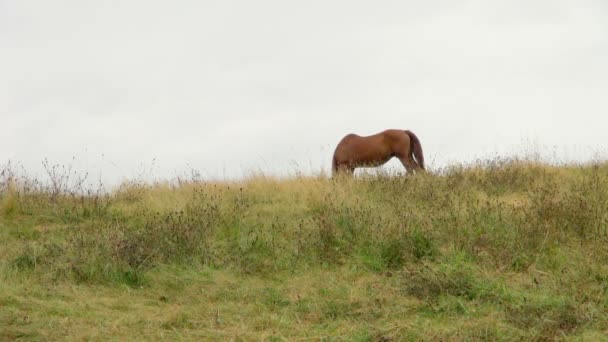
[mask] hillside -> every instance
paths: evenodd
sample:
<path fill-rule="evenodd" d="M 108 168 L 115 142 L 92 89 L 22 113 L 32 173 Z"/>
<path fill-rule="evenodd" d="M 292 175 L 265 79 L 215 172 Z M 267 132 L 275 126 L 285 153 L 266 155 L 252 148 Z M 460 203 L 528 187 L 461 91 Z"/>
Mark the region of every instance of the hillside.
<path fill-rule="evenodd" d="M 62 186 L 60 172 L 49 186 L 35 180 L 9 177 L 5 170 L 0 189 L 0 340 L 126 339 L 241 340 L 506 340 L 601 339 L 608 333 L 608 164 L 553 166 L 530 161 L 496 160 L 469 166 L 456 166 L 439 172 L 403 177 L 376 176 L 332 180 L 323 176 L 282 179 L 258 176 L 239 182 L 204 182 L 184 181 L 162 184 L 127 183 L 109 194 Z"/>

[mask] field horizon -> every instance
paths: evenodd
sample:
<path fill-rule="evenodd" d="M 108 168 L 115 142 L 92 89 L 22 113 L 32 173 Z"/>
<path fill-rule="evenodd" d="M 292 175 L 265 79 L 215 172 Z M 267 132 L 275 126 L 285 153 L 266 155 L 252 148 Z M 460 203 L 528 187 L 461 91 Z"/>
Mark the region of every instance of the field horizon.
<path fill-rule="evenodd" d="M 245 179 L 229 181 L 205 181 L 196 175 L 153 183 L 134 179 L 111 189 L 85 187 L 83 177 L 68 167 L 46 165 L 48 180 L 31 179 L 5 167 L 0 178 L 0 273 L 0 340 L 271 340 L 358 340 L 362 341 L 425 340 L 601 340 L 608 334 L 608 249 L 608 162 L 600 160 L 576 164 L 499 157 L 408 176 L 380 173 L 332 179 L 325 172 L 312 176 L 277 177 L 256 173 Z"/>

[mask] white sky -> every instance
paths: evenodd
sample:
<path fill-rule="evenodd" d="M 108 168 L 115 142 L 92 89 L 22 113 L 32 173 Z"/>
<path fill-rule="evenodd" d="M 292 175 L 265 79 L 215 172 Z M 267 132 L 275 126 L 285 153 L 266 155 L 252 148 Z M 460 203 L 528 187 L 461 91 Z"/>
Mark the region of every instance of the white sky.
<path fill-rule="evenodd" d="M 420 137 L 430 168 L 485 156 L 533 152 L 561 160 L 585 161 L 607 150 L 608 138 L 608 2 L 604 0 L 448 1 L 176 1 L 0 0 L 0 165 L 12 160 L 37 173 L 44 157 L 57 164 L 69 163 L 109 182 L 143 176 L 170 178 L 196 169 L 206 178 L 240 177 L 256 170 L 275 175 L 329 171 L 333 148 L 346 133 L 371 134 L 387 128 L 411 129 Z"/>

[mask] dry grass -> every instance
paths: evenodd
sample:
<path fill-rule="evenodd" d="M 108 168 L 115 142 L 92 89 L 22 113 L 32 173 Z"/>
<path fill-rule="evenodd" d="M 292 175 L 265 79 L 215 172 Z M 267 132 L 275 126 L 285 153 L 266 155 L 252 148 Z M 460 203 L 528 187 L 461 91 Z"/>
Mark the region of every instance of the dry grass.
<path fill-rule="evenodd" d="M 129 183 L 112 192 L 83 190 L 79 176 L 68 177 L 52 171 L 59 179 L 47 186 L 42 182 L 16 177 L 14 172 L 5 171 L 0 181 L 0 261 L 0 339 L 63 340 L 66 336 L 72 339 L 303 340 L 514 340 L 593 339 L 607 332 L 608 253 L 605 248 L 608 232 L 608 165 L 554 166 L 524 161 L 497 160 L 409 177 L 366 176 L 355 179 L 330 180 L 322 176 L 276 179 L 261 175 L 239 182 L 204 183 L 192 181 L 151 185 Z"/>

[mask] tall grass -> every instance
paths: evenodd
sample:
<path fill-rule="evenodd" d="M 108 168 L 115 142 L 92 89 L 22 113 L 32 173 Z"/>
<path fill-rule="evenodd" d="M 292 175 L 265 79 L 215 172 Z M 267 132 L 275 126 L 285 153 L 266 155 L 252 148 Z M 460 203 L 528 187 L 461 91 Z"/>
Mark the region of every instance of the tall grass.
<path fill-rule="evenodd" d="M 605 330 L 608 281 L 608 252 L 605 247 L 608 237 L 608 164 L 554 166 L 527 161 L 499 159 L 406 177 L 376 176 L 349 178 L 301 177 L 281 180 L 260 176 L 241 181 L 208 183 L 182 180 L 176 184 L 126 184 L 112 192 L 83 190 L 81 177 L 70 183 L 71 170 L 49 166 L 50 185 L 18 176 L 7 167 L 0 178 L 0 209 L 4 243 L 12 247 L 0 254 L 6 270 L 58 282 L 110 286 L 122 284 L 135 288 L 149 283 L 151 275 L 163 267 L 172 266 L 194 270 L 211 269 L 260 279 L 288 278 L 318 270 L 345 270 L 388 278 L 398 287 L 397 296 L 418 301 L 416 312 L 443 322 L 444 317 L 487 317 L 498 315 L 498 324 L 486 338 L 517 337 L 543 339 Z M 322 311 L 329 320 L 358 320 L 351 314 L 365 310 L 328 299 Z M 273 289 L 264 295 L 272 310 L 303 310 L 303 303 L 286 299 Z M 439 323 L 418 337 L 454 336 Z M 480 332 L 471 328 L 469 338 L 481 338 Z"/>

